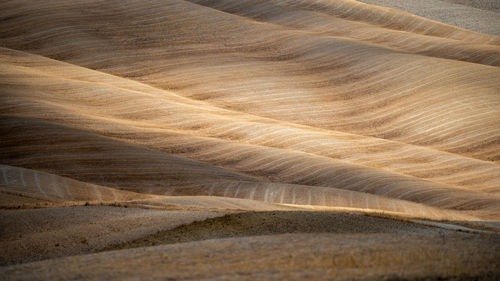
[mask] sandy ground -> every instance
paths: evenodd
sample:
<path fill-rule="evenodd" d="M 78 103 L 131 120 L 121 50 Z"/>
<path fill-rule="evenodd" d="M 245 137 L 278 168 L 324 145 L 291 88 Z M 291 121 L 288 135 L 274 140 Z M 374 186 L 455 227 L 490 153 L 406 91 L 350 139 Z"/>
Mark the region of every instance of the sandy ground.
<path fill-rule="evenodd" d="M 400 10 L 462 28 L 479 32 L 492 34 L 500 36 L 500 2 L 495 0 L 424 0 L 415 1 L 401 0 L 358 0 L 359 2 L 392 8 Z"/>

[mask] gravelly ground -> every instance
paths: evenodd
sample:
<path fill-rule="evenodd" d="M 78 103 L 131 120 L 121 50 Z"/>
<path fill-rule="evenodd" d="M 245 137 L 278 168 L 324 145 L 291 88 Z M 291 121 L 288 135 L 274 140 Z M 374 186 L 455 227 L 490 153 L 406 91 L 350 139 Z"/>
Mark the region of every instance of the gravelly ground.
<path fill-rule="evenodd" d="M 437 234 L 413 234 L 403 235 L 391 233 L 376 233 L 368 234 L 296 233 L 208 240 L 131 249 L 57 259 L 0 268 L 0 276 L 7 280 L 266 280 L 341 280 L 347 278 L 371 280 L 494 280 L 500 276 L 500 239 L 498 235 L 489 236 L 458 233 L 444 236 Z"/>
<path fill-rule="evenodd" d="M 500 36 L 500 1 L 494 0 L 473 1 L 471 0 L 420 0 L 416 1 L 408 0 L 357 0 L 360 2 L 393 8 L 404 11 L 448 24 L 478 32 L 492 34 Z"/>
<path fill-rule="evenodd" d="M 34 261 L 44 259 L 94 252 L 112 244 L 121 243 L 132 240 L 164 230 L 195 221 L 217 216 L 222 214 L 210 212 L 176 211 L 146 210 L 147 209 L 89 206 L 74 207 L 22 210 L 0 210 L 0 248 L 3 252 L 0 256 L 0 265 L 5 264 Z"/>

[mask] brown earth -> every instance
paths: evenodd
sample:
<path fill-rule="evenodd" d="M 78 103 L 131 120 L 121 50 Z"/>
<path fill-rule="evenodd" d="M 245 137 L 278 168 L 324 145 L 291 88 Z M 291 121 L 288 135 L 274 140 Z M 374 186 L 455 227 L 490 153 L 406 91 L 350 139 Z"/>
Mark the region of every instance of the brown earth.
<path fill-rule="evenodd" d="M 9 276 L 9 280 L 62 280 L 73 279 L 100 280 L 104 278 L 110 280 L 132 280 L 143 279 L 166 280 L 300 280 L 480 280 L 494 280 L 499 277 L 499 237 L 480 237 L 463 234 L 444 236 L 436 234 L 430 235 L 406 234 L 345 234 L 316 233 L 312 234 L 285 234 L 217 239 L 107 252 L 24 264 L 0 268 L 0 275 Z"/>
<path fill-rule="evenodd" d="M 498 7 L 493 1 L 363 1 L 405 10 L 370 5 L 352 0 L 257 0 L 69 1 L 57 0 L 42 2 L 17 0 L 0 2 L 0 252 L 0 280 L 120 279 L 275 280 L 469 280 L 494 280 L 499 278 L 500 182 L 500 39 L 497 35 Z M 102 251 L 126 247 L 134 249 Z"/>
<path fill-rule="evenodd" d="M 496 35 L 500 35 L 500 8 L 500 2 L 495 0 L 422 0 L 416 1 L 394 0 L 357 0 L 360 2 L 375 5 L 393 8 L 441 22 L 482 33 L 487 33 Z"/>
<path fill-rule="evenodd" d="M 403 234 L 414 233 L 427 234 L 438 232 L 444 234 L 449 232 L 431 227 L 422 226 L 410 223 L 387 219 L 343 213 L 304 211 L 274 211 L 270 212 L 248 212 L 236 214 L 230 214 L 189 224 L 158 232 L 152 235 L 128 242 L 117 244 L 107 249 L 119 249 L 130 248 L 159 245 L 209 239 L 291 233 L 382 233 Z"/>

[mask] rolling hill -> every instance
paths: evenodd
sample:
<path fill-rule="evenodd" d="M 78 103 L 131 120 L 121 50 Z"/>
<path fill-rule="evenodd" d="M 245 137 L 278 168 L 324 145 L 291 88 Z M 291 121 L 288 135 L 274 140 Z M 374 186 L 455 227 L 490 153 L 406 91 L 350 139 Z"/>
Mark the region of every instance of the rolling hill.
<path fill-rule="evenodd" d="M 302 249 L 354 237 L 365 237 L 369 254 L 365 260 L 357 253 L 342 257 L 346 270 L 337 277 L 358 278 L 352 268 L 361 267 L 375 279 L 393 273 L 410 278 L 478 274 L 486 278 L 499 272 L 498 241 L 500 211 L 500 36 L 471 31 L 410 13 L 351 0 L 256 0 L 68 1 L 56 0 L 39 3 L 16 0 L 0 2 L 0 208 L 1 223 L 0 248 L 9 252 L 1 261 L 2 265 L 91 253 L 146 237 L 160 231 L 185 231 L 189 244 L 157 246 L 141 250 L 123 250 L 125 257 L 186 251 L 185 258 L 195 265 L 197 247 L 214 247 L 259 244 L 255 250 L 227 260 L 252 259 L 268 253 L 266 243 L 278 248 L 290 238 Z M 69 266 L 90 260 L 114 260 L 114 272 L 124 264 L 121 256 L 104 252 L 94 256 L 68 257 L 57 267 L 57 274 L 74 277 L 79 271 Z M 15 272 L 45 272 L 40 278 L 55 278 L 55 273 L 40 270 L 60 261 L 47 260 L 32 264 L 0 267 L 1 274 L 16 279 L 30 279 L 33 275 L 19 275 Z M 220 228 L 211 236 L 204 235 L 219 221 L 242 226 L 231 217 L 265 211 L 257 220 L 250 215 L 239 237 L 221 236 Z M 315 264 L 300 260 L 289 278 L 301 279 L 309 275 L 319 280 L 326 267 L 327 253 Z M 323 225 L 339 223 L 382 227 L 376 233 L 352 231 L 340 234 Z M 320 234 L 317 244 L 302 232 L 311 215 L 330 212 L 311 229 Z M 434 249 L 451 261 L 439 270 L 433 268 L 437 258 L 424 260 Z M 234 264 L 232 273 L 221 277 L 231 280 L 238 269 L 249 273 L 248 280 L 261 275 L 242 265 Z M 279 279 L 289 275 L 253 264 L 265 273 L 261 278 Z M 271 232 L 252 231 L 268 218 L 279 226 Z M 381 245 L 393 240 L 399 245 L 387 250 L 387 257 L 380 257 Z M 415 235 L 403 257 L 399 253 L 407 235 Z M 442 232 L 452 240 L 448 246 L 437 242 Z M 75 227 L 62 227 L 74 216 L 79 218 Z M 276 257 L 288 265 L 290 258 L 285 251 Z M 416 251 L 422 240 L 429 243 L 421 255 Z M 421 262 L 422 271 L 408 265 L 413 259 Z M 461 1 L 436 1 L 444 7 L 452 6 Z M 466 228 L 467 234 L 455 233 L 456 224 Z M 272 235 L 264 243 L 253 235 Z M 207 259 L 214 267 L 220 255 Z M 471 256 L 471 266 L 465 266 L 464 256 Z M 326 247 L 331 251 L 344 249 L 339 245 Z M 390 256 L 401 261 L 400 265 L 389 262 Z M 44 222 L 43 216 L 54 216 L 52 222 Z M 345 247 L 352 249 L 357 242 L 346 242 Z M 88 275 L 87 279 L 98 279 L 104 275 Z M 279 225 L 282 220 L 296 222 L 289 225 Z M 462 6 L 483 11 L 484 7 Z M 304 250 L 304 258 L 313 252 Z"/>

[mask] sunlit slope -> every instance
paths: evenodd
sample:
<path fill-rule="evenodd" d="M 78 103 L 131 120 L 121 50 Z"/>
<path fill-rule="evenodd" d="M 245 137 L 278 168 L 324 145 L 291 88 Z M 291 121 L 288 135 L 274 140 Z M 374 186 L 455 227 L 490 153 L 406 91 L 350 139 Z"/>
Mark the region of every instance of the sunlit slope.
<path fill-rule="evenodd" d="M 205 195 L 231 197 L 278 203 L 347 207 L 390 211 L 404 213 L 408 215 L 440 219 L 472 219 L 468 215 L 441 209 L 441 207 L 458 210 L 483 211 L 498 213 L 498 197 L 476 192 L 460 192 L 448 193 L 437 189 L 430 193 L 415 188 L 407 195 L 408 188 L 397 189 L 387 195 L 388 190 L 375 188 L 365 191 L 386 196 L 372 195 L 360 192 L 325 187 L 313 186 L 286 185 L 281 183 L 250 181 L 244 177 L 238 181 L 233 178 L 219 177 L 213 171 L 218 169 L 207 168 L 200 171 L 189 166 L 179 167 L 176 161 L 160 161 L 156 156 L 145 153 L 135 154 L 129 145 L 113 141 L 109 146 L 102 142 L 95 142 L 102 137 L 80 134 L 71 129 L 61 127 L 51 130 L 54 125 L 44 126 L 40 121 L 34 121 L 36 126 L 23 126 L 9 127 L 5 121 L 13 121 L 3 117 L 2 126 L 12 131 L 31 132 L 27 135 L 20 133 L 9 136 L 36 139 L 43 152 L 37 150 L 36 155 L 28 149 L 31 143 L 22 144 L 2 138 L 2 144 L 5 149 L 2 156 L 10 155 L 13 150 L 24 151 L 24 155 L 7 162 L 25 165 L 42 170 L 47 170 L 67 176 L 104 185 L 113 185 L 139 192 L 166 195 Z M 407 200 L 424 203 L 436 203 L 434 208 L 406 201 Z M 58 133 L 57 141 L 45 136 Z M 103 155 L 97 156 L 94 152 L 89 154 L 88 150 L 97 150 Z M 117 154 L 116 149 L 130 152 Z M 30 121 L 21 121 L 13 124 L 26 123 Z M 383 186 L 379 182 L 374 186 Z M 70 142 L 73 146 L 64 145 Z M 73 149 L 76 144 L 79 150 Z M 129 163 L 126 166 L 118 163 Z M 352 181 L 359 182 L 359 178 Z M 137 157 L 132 159 L 130 155 Z M 405 199 L 405 201 L 393 199 Z"/>
<path fill-rule="evenodd" d="M 109 188 L 54 175 L 34 170 L 4 165 L 0 165 L 0 190 L 1 196 L 0 203 L 0 207 L 19 207 L 24 205 L 28 207 L 33 205 L 37 206 L 36 203 L 49 202 L 53 204 L 83 201 L 96 203 L 152 199 L 158 196 L 154 196 Z"/>
<path fill-rule="evenodd" d="M 498 65 L 500 58 L 498 45 L 500 41 L 496 36 L 484 35 L 464 30 L 392 9 L 369 5 L 350 0 L 344 1 L 317 1 L 313 3 L 309 1 L 285 1 L 279 0 L 263 1 L 247 0 L 238 2 L 221 0 L 212 1 L 198 0 L 193 2 L 222 11 L 252 19 L 256 21 L 308 33 L 315 36 L 324 37 L 333 37 L 352 40 L 367 44 L 395 50 L 402 52 L 494 65 Z"/>
<path fill-rule="evenodd" d="M 173 92 L 151 87 L 137 82 L 41 57 L 7 49 L 1 49 L 2 116 L 1 157 L 5 164 L 44 171 L 90 183 L 161 195 L 210 195 L 258 200 L 277 203 L 349 207 L 384 210 L 434 218 L 466 218 L 459 211 L 480 212 L 489 216 L 500 212 L 499 183 L 500 170 L 497 164 L 428 148 L 376 138 L 305 126 L 218 108 L 206 103 L 182 97 Z"/>
<path fill-rule="evenodd" d="M 0 9 L 5 20 L 0 24 L 0 45 L 35 53 L 136 80 L 223 108 L 323 129 L 393 140 L 403 143 L 428 147 L 486 161 L 498 161 L 500 128 L 499 69 L 485 64 L 499 65 L 499 37 L 471 32 L 390 9 L 379 8 L 352 1 L 278 1 L 214 1 L 194 3 L 185 1 L 104 1 L 53 1 L 33 7 L 27 3 L 14 1 L 1 4 Z M 319 24 L 306 24 L 317 20 Z"/>

